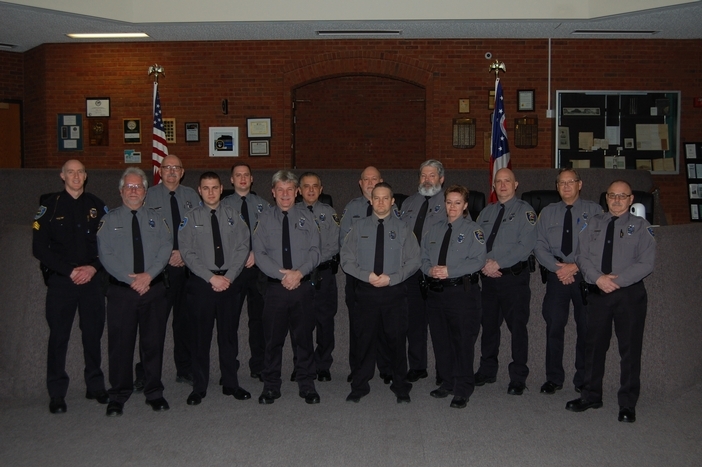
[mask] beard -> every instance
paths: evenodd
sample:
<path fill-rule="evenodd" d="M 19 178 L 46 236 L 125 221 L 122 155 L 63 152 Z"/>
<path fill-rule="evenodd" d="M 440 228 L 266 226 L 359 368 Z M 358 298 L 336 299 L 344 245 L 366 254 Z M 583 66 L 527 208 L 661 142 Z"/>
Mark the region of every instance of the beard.
<path fill-rule="evenodd" d="M 423 196 L 428 196 L 432 197 L 441 191 L 441 184 L 432 185 L 430 184 L 420 184 L 418 188 L 418 192 Z"/>

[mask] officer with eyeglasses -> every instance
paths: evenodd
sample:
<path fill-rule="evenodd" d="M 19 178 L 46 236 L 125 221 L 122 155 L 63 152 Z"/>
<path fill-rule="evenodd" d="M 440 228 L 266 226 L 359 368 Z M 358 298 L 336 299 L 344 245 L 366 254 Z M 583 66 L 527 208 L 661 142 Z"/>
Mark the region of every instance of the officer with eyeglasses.
<path fill-rule="evenodd" d="M 591 219 L 602 212 L 600 205 L 594 202 L 580 198 L 582 182 L 577 172 L 570 168 L 562 168 L 556 177 L 556 187 L 561 198 L 560 202 L 550 204 L 541 211 L 537 224 L 538 235 L 534 253 L 541 266 L 547 285 L 542 307 L 542 314 L 546 323 L 546 381 L 541 387 L 541 394 L 553 394 L 564 386 L 565 372 L 563 367 L 564 339 L 564 332 L 569 316 L 570 303 L 572 302 L 577 333 L 575 353 L 575 373 L 573 379 L 576 392 L 580 392 L 584 382 L 585 352 L 585 339 L 587 320 L 586 310 L 581 298 L 580 287 L 582 276 L 575 261 L 575 253 L 578 243 L 578 233 L 586 228 Z"/>
<path fill-rule="evenodd" d="M 647 294 L 643 279 L 653 272 L 656 246 L 653 231 L 646 219 L 630 213 L 630 207 L 634 201 L 630 184 L 624 181 L 615 181 L 608 188 L 606 197 L 609 212 L 594 216 L 588 225 L 579 235 L 579 242 L 576 252 L 576 262 L 584 278 L 583 289 L 587 294 L 587 324 L 584 386 L 580 398 L 567 402 L 566 410 L 578 412 L 602 407 L 602 384 L 606 355 L 610 343 L 613 323 L 619 346 L 621 374 L 621 382 L 618 394 L 619 412 L 618 421 L 631 423 L 636 421 L 635 407 L 639 397 L 642 343 L 647 306 Z"/>

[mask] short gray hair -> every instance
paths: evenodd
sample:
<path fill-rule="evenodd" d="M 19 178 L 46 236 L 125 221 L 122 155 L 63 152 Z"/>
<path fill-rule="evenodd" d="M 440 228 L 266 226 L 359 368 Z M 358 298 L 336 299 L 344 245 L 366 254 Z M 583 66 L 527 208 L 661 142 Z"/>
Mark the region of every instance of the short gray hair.
<path fill-rule="evenodd" d="M 128 175 L 132 175 L 132 174 L 140 176 L 145 189 L 149 188 L 148 187 L 148 180 L 146 175 L 144 171 L 137 167 L 128 167 L 124 172 L 121 177 L 119 183 L 119 191 L 122 191 L 123 187 L 124 187 L 125 179 Z"/>
<path fill-rule="evenodd" d="M 575 175 L 575 179 L 576 181 L 580 181 L 581 180 L 579 175 L 577 171 L 573 168 L 569 167 L 563 167 L 565 168 L 560 168 L 557 174 L 555 182 L 557 187 L 558 184 L 560 175 L 565 172 L 571 172 Z"/>
<path fill-rule="evenodd" d="M 433 159 L 429 159 L 421 164 L 419 170 L 420 177 L 422 171 L 424 167 L 430 166 L 436 169 L 437 169 L 439 177 L 440 178 L 444 177 L 444 169 L 443 165 L 440 161 Z"/>
<path fill-rule="evenodd" d="M 288 183 L 289 182 L 293 183 L 296 188 L 299 186 L 299 181 L 296 175 L 292 172 L 288 170 L 280 170 L 273 175 L 272 180 L 271 187 L 274 188 L 278 182 Z"/>

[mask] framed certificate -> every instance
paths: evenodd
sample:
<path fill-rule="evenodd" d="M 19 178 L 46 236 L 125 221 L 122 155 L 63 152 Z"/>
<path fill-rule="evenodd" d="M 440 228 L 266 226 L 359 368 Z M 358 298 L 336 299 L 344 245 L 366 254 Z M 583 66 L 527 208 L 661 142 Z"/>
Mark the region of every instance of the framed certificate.
<path fill-rule="evenodd" d="M 131 144 L 141 144 L 141 126 L 139 118 L 127 119 L 123 119 L 123 125 L 124 143 Z"/>
<path fill-rule="evenodd" d="M 534 111 L 534 90 L 518 90 L 518 111 Z"/>
<path fill-rule="evenodd" d="M 185 138 L 186 142 L 200 142 L 199 127 L 199 122 L 185 122 Z"/>
<path fill-rule="evenodd" d="M 253 140 L 249 141 L 250 148 L 249 155 L 253 157 L 256 156 L 270 156 L 269 147 L 269 140 L 265 140 Z"/>
<path fill-rule="evenodd" d="M 97 117 L 110 117 L 110 97 L 90 97 L 86 99 L 86 114 L 88 118 Z"/>
<path fill-rule="evenodd" d="M 251 118 L 247 120 L 247 136 L 250 138 L 270 138 L 272 133 L 271 132 L 271 118 Z"/>

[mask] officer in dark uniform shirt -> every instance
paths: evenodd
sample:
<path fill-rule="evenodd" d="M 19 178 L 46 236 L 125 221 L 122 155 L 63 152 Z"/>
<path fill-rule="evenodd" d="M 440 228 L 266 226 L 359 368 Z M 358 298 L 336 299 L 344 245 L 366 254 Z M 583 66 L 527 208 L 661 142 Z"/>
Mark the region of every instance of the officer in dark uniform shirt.
<path fill-rule="evenodd" d="M 163 271 L 171 256 L 172 249 L 172 235 L 165 220 L 158 212 L 143 205 L 148 185 L 147 177 L 141 169 L 130 166 L 121 177 L 119 185 L 123 205 L 108 212 L 101 220 L 97 236 L 99 253 L 102 264 L 111 277 L 107 295 L 108 350 L 109 356 L 109 376 L 111 387 L 108 392 L 110 399 L 106 412 L 108 416 L 122 416 L 124 404 L 133 392 L 132 371 L 134 348 L 138 330 L 139 346 L 145 373 L 145 389 L 146 402 L 155 411 L 169 410 L 169 406 L 163 395 L 161 376 L 164 344 L 168 314 Z"/>
<path fill-rule="evenodd" d="M 205 396 L 209 381 L 210 351 L 214 321 L 217 320 L 217 335 L 223 390 L 224 395 L 232 395 L 239 400 L 251 399 L 250 393 L 239 386 L 237 373 L 239 366 L 238 357 L 238 329 L 240 310 L 236 310 L 239 291 L 235 280 L 243 268 L 249 254 L 249 232 L 248 227 L 239 213 L 229 206 L 219 203 L 223 188 L 219 176 L 213 172 L 206 172 L 201 175 L 198 189 L 204 204 L 188 212 L 182 221 L 179 233 L 180 249 L 184 261 L 192 272 L 187 284 L 187 293 L 193 339 L 193 363 L 194 387 L 187 400 L 188 405 L 198 405 Z"/>
<path fill-rule="evenodd" d="M 568 402 L 565 409 L 576 412 L 602 407 L 602 385 L 606 355 L 610 343 L 613 323 L 620 350 L 621 384 L 618 393 L 619 421 L 631 423 L 636 421 L 635 407 L 639 397 L 642 343 L 647 306 L 647 293 L 642 280 L 653 272 L 656 248 L 653 231 L 646 219 L 631 214 L 629 209 L 634 201 L 630 184 L 624 181 L 615 181 L 609 186 L 606 196 L 609 212 L 594 216 L 586 229 L 580 233 L 576 261 L 583 275 L 585 288 L 589 293 L 586 298 L 588 315 L 586 343 L 585 380 L 580 398 Z"/>
<path fill-rule="evenodd" d="M 67 409 L 65 398 L 69 383 L 69 378 L 65 370 L 66 354 L 76 309 L 78 307 L 85 362 L 84 376 L 87 389 L 86 398 L 95 400 L 104 405 L 108 400 L 101 366 L 101 339 L 105 322 L 105 303 L 102 285 L 102 267 L 98 257 L 96 234 L 99 221 L 107 210 L 104 203 L 93 195 L 84 191 L 87 175 L 84 165 L 76 160 L 69 160 L 63 166 L 60 175 L 64 183 L 64 190 L 46 197 L 35 216 L 33 227 L 33 254 L 41 263 L 47 286 L 46 307 L 46 316 L 50 332 L 47 365 L 47 386 L 50 397 L 50 413 L 64 413 Z"/>
<path fill-rule="evenodd" d="M 464 408 L 474 389 L 474 376 L 473 367 L 475 343 L 480 329 L 480 319 L 482 314 L 479 281 L 479 272 L 485 263 L 485 235 L 468 213 L 468 191 L 464 186 L 452 185 L 445 192 L 446 219 L 433 225 L 422 239 L 422 271 L 425 275 L 428 311 L 433 318 L 429 323 L 432 333 L 432 340 L 443 343 L 435 346 L 437 370 L 442 380 L 441 386 L 430 393 L 432 397 L 443 398 L 450 394 L 455 395 L 449 406 L 453 408 Z"/>
<path fill-rule="evenodd" d="M 390 387 L 397 398 L 397 403 L 409 403 L 412 384 L 406 381 L 407 363 L 406 351 L 407 315 L 407 296 L 406 279 L 416 272 L 420 265 L 420 250 L 414 234 L 408 226 L 391 213 L 394 202 L 391 186 L 383 182 L 376 185 L 372 192 L 373 215 L 356 221 L 345 239 L 341 249 L 341 264 L 345 272 L 355 278 L 356 296 L 358 303 L 351 333 L 357 344 L 358 369 L 354 371 L 351 386 L 352 390 L 345 400 L 356 403 L 371 391 L 369 383 L 374 373 L 378 335 L 385 334 L 392 371 L 392 383 Z"/>
<path fill-rule="evenodd" d="M 266 347 L 263 376 L 264 387 L 259 399 L 259 404 L 271 404 L 280 397 L 281 379 L 282 350 L 289 328 L 294 335 L 292 341 L 296 347 L 295 352 L 297 359 L 295 368 L 300 396 L 309 404 L 320 403 L 320 398 L 315 389 L 316 372 L 314 362 L 313 332 L 315 323 L 314 312 L 314 288 L 310 281 L 310 275 L 320 262 L 320 233 L 312 214 L 306 209 L 295 205 L 295 199 L 298 189 L 298 179 L 291 171 L 282 170 L 275 173 L 272 179 L 272 192 L 276 202 L 275 206 L 261 213 L 253 238 L 253 250 L 257 265 L 268 278 L 264 301 L 263 319 Z"/>
<path fill-rule="evenodd" d="M 475 376 L 475 386 L 496 382 L 501 333 L 500 328 L 504 318 L 511 335 L 512 361 L 509 366 L 509 377 L 508 394 L 521 395 L 526 387 L 525 383 L 529 372 L 528 363 L 528 340 L 527 325 L 530 313 L 530 267 L 527 261 L 537 241 L 536 215 L 532 207 L 515 196 L 518 184 L 512 171 L 504 167 L 496 172 L 493 184 L 499 202 L 489 205 L 481 211 L 477 223 L 486 235 L 487 261 L 482 270 L 482 326 L 480 367 Z"/>

